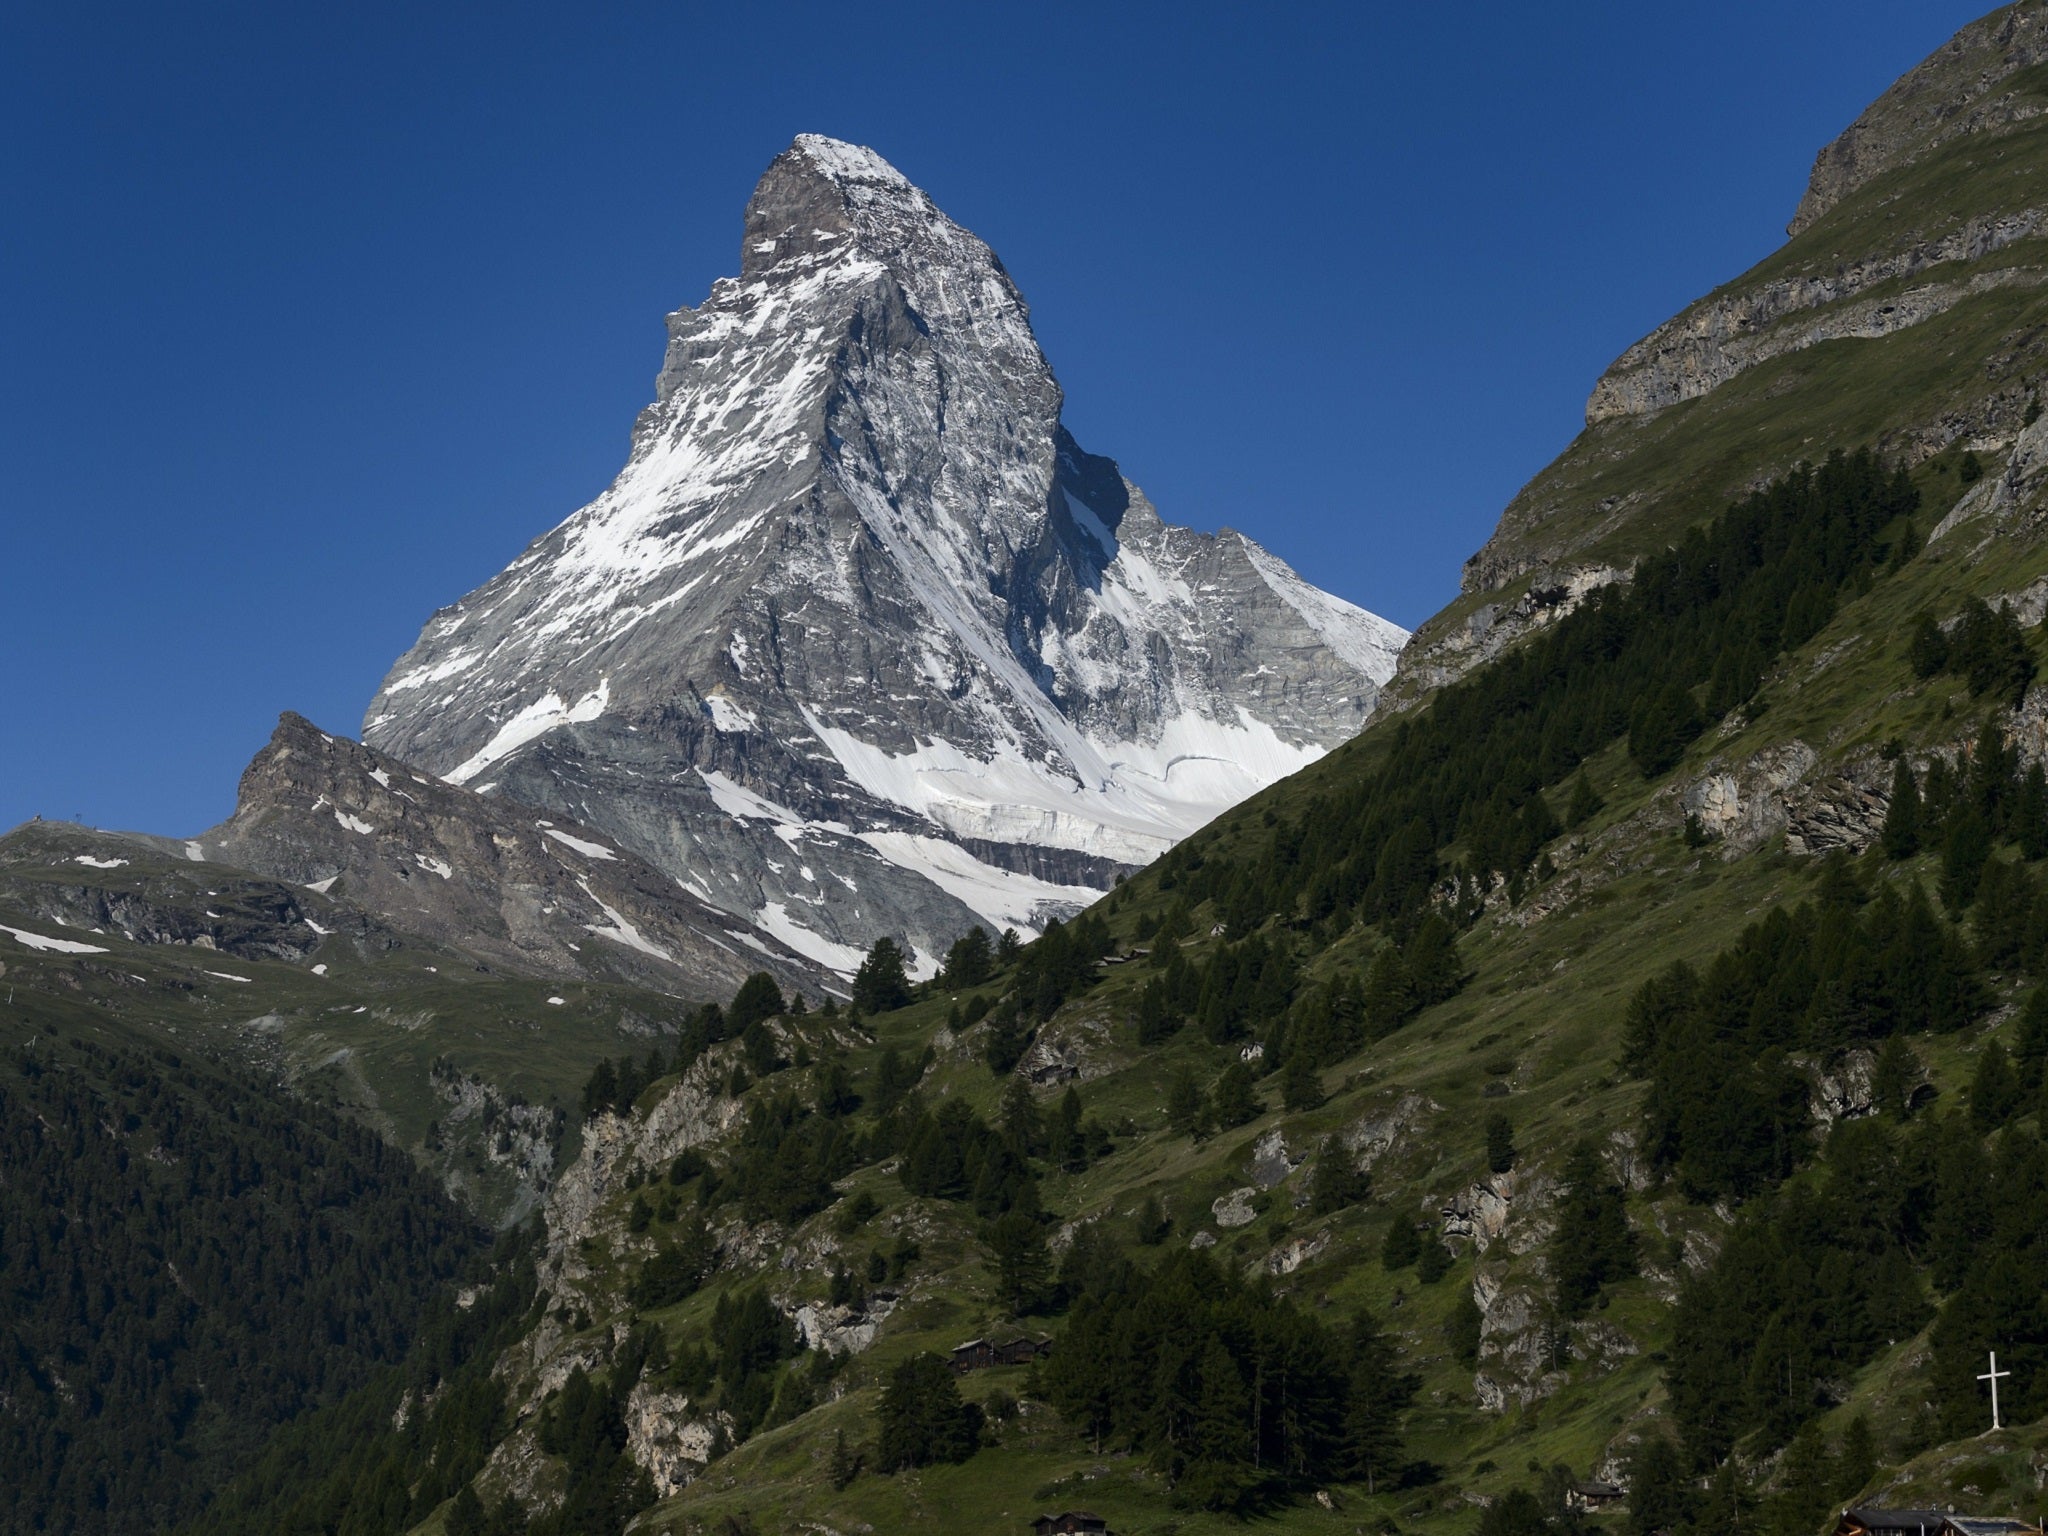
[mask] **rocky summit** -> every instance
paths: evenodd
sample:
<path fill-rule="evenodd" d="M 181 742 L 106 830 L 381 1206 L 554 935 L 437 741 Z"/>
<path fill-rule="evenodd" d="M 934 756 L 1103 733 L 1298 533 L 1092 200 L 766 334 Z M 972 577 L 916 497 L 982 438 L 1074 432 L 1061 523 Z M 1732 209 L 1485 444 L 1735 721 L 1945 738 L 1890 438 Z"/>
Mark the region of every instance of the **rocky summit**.
<path fill-rule="evenodd" d="M 655 400 L 636 421 L 628 464 L 604 494 L 536 541 L 501 574 L 431 619 L 368 708 L 365 741 L 456 783 L 585 822 L 771 938 L 844 973 L 884 933 L 909 943 L 920 971 L 971 923 L 1034 933 L 1052 915 L 1070 913 L 1228 807 L 1353 737 L 1373 711 L 1406 632 L 1316 588 L 1240 533 L 1202 534 L 1167 524 L 1110 460 L 1086 453 L 1061 426 L 1062 392 L 1033 334 L 1026 304 L 995 254 L 871 150 L 805 134 L 769 166 L 746 209 L 740 276 L 717 281 L 703 305 L 673 313 Z"/>

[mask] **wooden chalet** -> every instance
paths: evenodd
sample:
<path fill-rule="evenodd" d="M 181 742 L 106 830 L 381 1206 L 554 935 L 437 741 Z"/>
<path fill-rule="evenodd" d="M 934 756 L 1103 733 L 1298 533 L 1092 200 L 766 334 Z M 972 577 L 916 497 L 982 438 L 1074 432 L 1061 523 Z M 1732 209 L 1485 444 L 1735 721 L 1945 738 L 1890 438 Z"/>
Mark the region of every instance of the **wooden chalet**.
<path fill-rule="evenodd" d="M 1067 1511 L 1062 1513 L 1041 1515 L 1033 1521 L 1032 1530 L 1035 1536 L 1093 1536 L 1111 1536 L 1107 1520 L 1086 1511 Z"/>
<path fill-rule="evenodd" d="M 1573 1509 L 1587 1514 L 1612 1508 L 1622 1503 L 1626 1497 L 1625 1490 L 1615 1484 L 1591 1480 L 1573 1482 L 1566 1493 L 1566 1504 Z"/>
<path fill-rule="evenodd" d="M 1957 1513 L 1951 1510 L 1860 1507 L 1844 1509 L 1836 1528 L 1836 1536 L 2042 1536 L 2040 1528 L 2021 1519 Z"/>
<path fill-rule="evenodd" d="M 999 1341 L 986 1338 L 973 1339 L 953 1348 L 949 1362 L 951 1369 L 958 1374 L 1000 1366 L 1026 1365 L 1046 1356 L 1051 1352 L 1051 1339 L 1046 1336 L 1020 1336 Z"/>

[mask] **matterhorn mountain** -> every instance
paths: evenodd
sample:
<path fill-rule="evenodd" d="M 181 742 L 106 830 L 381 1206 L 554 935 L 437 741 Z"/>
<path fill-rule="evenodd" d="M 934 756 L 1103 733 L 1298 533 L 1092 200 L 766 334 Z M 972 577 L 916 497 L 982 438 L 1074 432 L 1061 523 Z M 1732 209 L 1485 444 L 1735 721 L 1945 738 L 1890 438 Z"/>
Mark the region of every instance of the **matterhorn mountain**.
<path fill-rule="evenodd" d="M 643 857 L 697 897 L 842 973 L 883 933 L 909 943 L 924 970 L 972 922 L 1033 933 L 1051 916 L 1071 912 L 1226 808 L 1310 762 L 1361 729 L 1407 637 L 1402 629 L 1316 588 L 1240 533 L 1202 534 L 1167 524 L 1110 460 L 1086 453 L 1061 426 L 1062 391 L 1031 330 L 1027 306 L 995 254 L 871 150 L 807 134 L 769 165 L 746 209 L 740 276 L 717 281 L 703 305 L 673 313 L 655 399 L 635 423 L 629 462 L 610 487 L 476 591 L 436 614 L 382 684 L 363 725 L 368 745 L 452 782 L 582 822 Z"/>

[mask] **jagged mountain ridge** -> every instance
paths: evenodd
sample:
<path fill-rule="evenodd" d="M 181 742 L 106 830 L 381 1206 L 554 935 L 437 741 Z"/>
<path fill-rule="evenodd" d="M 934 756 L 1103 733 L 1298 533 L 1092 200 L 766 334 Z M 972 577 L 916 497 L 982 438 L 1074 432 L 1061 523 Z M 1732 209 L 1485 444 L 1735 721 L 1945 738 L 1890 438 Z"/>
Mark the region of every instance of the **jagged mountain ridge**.
<path fill-rule="evenodd" d="M 1487 543 L 1465 563 L 1462 599 L 1420 627 L 1392 691 L 1407 699 L 1454 676 L 1624 573 L 1637 552 L 1674 537 L 1686 523 L 1814 454 L 1819 444 L 1869 443 L 1911 465 L 1960 443 L 1980 453 L 2008 453 L 2037 400 L 2048 353 L 2038 322 L 2048 215 L 2048 67 L 2040 6 L 2008 5 L 1971 24 L 1892 86 L 1819 154 L 1784 245 L 1631 344 L 1592 387 L 1584 433 L 1514 497 Z"/>
<path fill-rule="evenodd" d="M 1035 930 L 1047 914 L 1074 909 L 1227 807 L 1351 737 L 1370 714 L 1406 633 L 1313 587 L 1241 534 L 1203 535 L 1166 524 L 1109 460 L 1086 454 L 1060 425 L 1061 392 L 998 258 L 874 152 L 807 134 L 769 166 L 746 210 L 741 273 L 673 316 L 656 399 L 636 422 L 630 461 L 612 486 L 476 592 L 434 616 L 367 710 L 365 741 L 455 781 L 578 817 L 639 852 L 702 898 L 842 971 L 881 932 L 906 938 L 928 959 L 971 921 Z"/>
<path fill-rule="evenodd" d="M 728 995 L 750 972 L 767 969 L 783 985 L 818 993 L 829 978 L 801 956 L 733 923 L 627 851 L 608 845 L 588 827 L 551 820 L 503 797 L 485 797 L 420 774 L 401 762 L 288 714 L 242 776 L 234 815 L 181 847 L 186 857 L 255 872 L 345 902 L 403 931 L 454 947 L 516 974 L 627 982 L 697 998 Z"/>

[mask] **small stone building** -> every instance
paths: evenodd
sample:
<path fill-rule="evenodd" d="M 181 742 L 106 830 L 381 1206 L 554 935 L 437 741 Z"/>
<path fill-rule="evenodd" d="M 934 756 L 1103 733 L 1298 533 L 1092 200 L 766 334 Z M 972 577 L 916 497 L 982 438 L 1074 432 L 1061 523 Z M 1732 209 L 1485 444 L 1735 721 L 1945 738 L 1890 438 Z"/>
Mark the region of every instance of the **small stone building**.
<path fill-rule="evenodd" d="M 1615 1484 L 1599 1481 L 1574 1481 L 1566 1493 L 1566 1503 L 1572 1509 L 1586 1513 L 1598 1512 L 1620 1505 L 1626 1497 L 1625 1490 Z"/>
<path fill-rule="evenodd" d="M 1032 1528 L 1034 1536 L 1077 1536 L 1079 1532 L 1090 1536 L 1112 1536 L 1106 1519 L 1085 1511 L 1067 1511 L 1055 1514 L 1043 1514 L 1033 1521 Z"/>
<path fill-rule="evenodd" d="M 1040 1336 L 1020 1336 L 1000 1341 L 984 1338 L 971 1340 L 954 1347 L 950 1354 L 949 1365 L 956 1375 L 998 1366 L 1028 1364 L 1050 1354 L 1051 1338 Z"/>

